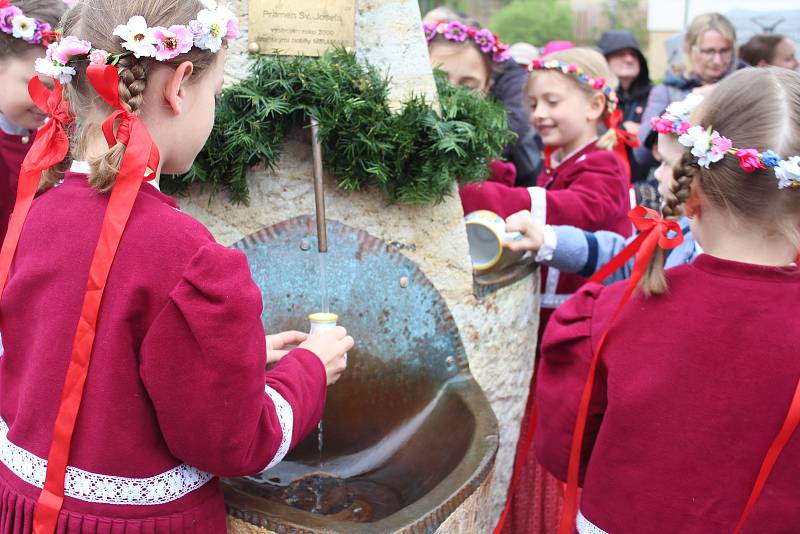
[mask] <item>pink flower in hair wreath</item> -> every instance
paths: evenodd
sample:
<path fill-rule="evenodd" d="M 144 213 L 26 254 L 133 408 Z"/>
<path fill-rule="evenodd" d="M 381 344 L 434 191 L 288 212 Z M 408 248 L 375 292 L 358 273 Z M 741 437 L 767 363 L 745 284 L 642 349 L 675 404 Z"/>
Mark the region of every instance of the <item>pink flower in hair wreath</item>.
<path fill-rule="evenodd" d="M 8 6 L 0 8 L 0 30 L 9 34 L 13 32 L 13 17 L 22 16 L 23 14 L 22 10 L 15 6 L 6 5 Z"/>
<path fill-rule="evenodd" d="M 457 21 L 453 21 L 448 24 L 444 34 L 445 38 L 449 40 L 463 42 L 467 37 L 467 27 L 463 24 Z"/>
<path fill-rule="evenodd" d="M 758 151 L 754 149 L 739 149 L 735 154 L 739 161 L 739 165 L 745 172 L 749 173 L 766 168 L 760 159 Z"/>
<path fill-rule="evenodd" d="M 67 36 L 59 42 L 49 46 L 47 50 L 46 57 L 62 65 L 68 64 L 71 58 L 88 54 L 91 49 L 91 45 L 88 41 L 82 40 L 74 36 Z"/>
<path fill-rule="evenodd" d="M 483 29 L 475 34 L 474 39 L 484 53 L 490 52 L 496 43 L 495 38 L 491 31 L 487 29 Z"/>
<path fill-rule="evenodd" d="M 106 50 L 95 49 L 90 52 L 89 56 L 90 64 L 93 65 L 97 65 L 101 66 L 107 64 L 108 60 L 110 54 Z"/>
<path fill-rule="evenodd" d="M 494 48 L 493 61 L 497 63 L 504 63 L 510 58 L 509 47 L 507 44 L 498 43 Z"/>
<path fill-rule="evenodd" d="M 719 134 L 718 132 L 714 131 L 711 136 L 711 153 L 720 158 L 718 159 L 712 159 L 712 163 L 721 160 L 728 151 L 732 148 L 733 144 L 731 140 Z"/>
<path fill-rule="evenodd" d="M 157 27 L 153 28 L 153 33 L 156 43 L 156 50 L 155 57 L 157 61 L 171 60 L 179 55 L 187 52 L 192 48 L 194 41 L 194 37 L 191 31 L 186 26 L 174 25 L 169 28 Z"/>

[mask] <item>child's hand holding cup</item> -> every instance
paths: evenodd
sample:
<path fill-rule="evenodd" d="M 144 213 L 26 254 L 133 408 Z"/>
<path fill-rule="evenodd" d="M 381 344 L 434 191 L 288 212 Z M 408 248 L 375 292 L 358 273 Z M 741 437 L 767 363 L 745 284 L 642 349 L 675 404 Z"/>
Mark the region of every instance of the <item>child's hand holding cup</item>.
<path fill-rule="evenodd" d="M 328 386 L 336 383 L 347 367 L 347 351 L 353 347 L 354 341 L 352 337 L 348 336 L 345 328 L 337 326 L 338 316 L 332 313 L 314 313 L 309 316 L 311 327 L 308 339 L 299 346 L 302 348 L 311 351 L 319 357 L 325 367 Z"/>
<path fill-rule="evenodd" d="M 542 226 L 535 221 L 530 211 L 524 210 L 511 215 L 506 220 L 506 232 L 516 232 L 520 234 L 521 238 L 511 241 L 505 242 L 503 246 L 509 250 L 515 252 L 538 252 L 544 243 L 544 235 Z"/>

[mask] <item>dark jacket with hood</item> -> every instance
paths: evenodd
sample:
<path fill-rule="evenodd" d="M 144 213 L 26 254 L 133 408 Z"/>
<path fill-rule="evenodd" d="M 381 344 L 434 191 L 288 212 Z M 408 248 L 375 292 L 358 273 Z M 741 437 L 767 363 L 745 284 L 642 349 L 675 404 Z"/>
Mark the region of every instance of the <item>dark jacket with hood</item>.
<path fill-rule="evenodd" d="M 511 60 L 505 63 L 494 75 L 491 95 L 507 109 L 509 126 L 518 135 L 518 139 L 505 148 L 503 157 L 515 165 L 517 173 L 516 185 L 524 187 L 534 186 L 543 166 L 543 144 L 537 132 L 530 126 L 528 118 L 529 113 L 524 104 L 524 91 L 529 75 L 523 67 Z"/>
<path fill-rule="evenodd" d="M 609 55 L 629 48 L 634 51 L 640 61 L 640 72 L 638 77 L 626 91 L 620 86 L 617 90 L 618 96 L 620 100 L 619 107 L 623 113 L 623 120 L 642 123 L 643 117 L 652 88 L 647 61 L 643 54 L 637 41 L 632 33 L 628 31 L 610 31 L 603 33 L 598 43 L 598 47 L 607 59 Z M 649 165 L 640 165 L 634 157 L 633 149 L 629 148 L 628 155 L 631 167 L 633 181 L 640 181 L 646 179 L 649 172 Z"/>

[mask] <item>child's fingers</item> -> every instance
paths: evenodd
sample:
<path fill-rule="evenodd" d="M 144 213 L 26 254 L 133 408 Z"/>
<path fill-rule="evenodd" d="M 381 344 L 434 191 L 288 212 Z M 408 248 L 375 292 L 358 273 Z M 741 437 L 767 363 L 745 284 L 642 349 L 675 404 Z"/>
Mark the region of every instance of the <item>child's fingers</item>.
<path fill-rule="evenodd" d="M 339 343 L 339 347 L 343 353 L 348 351 L 353 348 L 354 344 L 354 339 L 350 336 L 345 336 Z"/>
<path fill-rule="evenodd" d="M 530 211 L 524 210 L 513 214 L 506 219 L 506 232 L 508 233 L 519 232 L 525 234 L 532 222 L 532 216 Z"/>
<path fill-rule="evenodd" d="M 504 244 L 504 248 L 505 248 L 512 252 L 519 252 L 536 251 L 540 248 L 536 241 L 527 237 L 516 241 L 508 242 Z"/>
<path fill-rule="evenodd" d="M 284 347 L 288 345 L 298 345 L 303 342 L 308 338 L 308 334 L 303 332 L 295 331 L 286 331 L 275 335 L 276 341 L 281 344 L 276 347 Z"/>

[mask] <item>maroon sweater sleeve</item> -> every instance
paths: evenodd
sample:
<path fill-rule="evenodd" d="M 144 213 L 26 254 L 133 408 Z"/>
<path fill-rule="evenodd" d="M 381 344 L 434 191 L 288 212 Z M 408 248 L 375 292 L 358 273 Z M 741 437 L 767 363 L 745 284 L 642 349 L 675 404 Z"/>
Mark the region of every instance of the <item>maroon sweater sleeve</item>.
<path fill-rule="evenodd" d="M 488 210 L 494 212 L 504 219 L 517 212 L 531 209 L 531 198 L 527 188 L 513 187 L 500 182 L 488 181 L 480 184 L 472 183 L 461 187 L 459 191 L 462 205 L 465 215 L 480 210 Z"/>
<path fill-rule="evenodd" d="M 543 337 L 536 387 L 536 402 L 540 415 L 535 437 L 535 449 L 537 457 L 544 467 L 561 480 L 566 480 L 572 438 L 580 399 L 588 373 L 594 347 L 592 342 L 593 330 L 592 316 L 596 300 L 605 287 L 598 284 L 587 284 L 568 301 L 557 309 L 550 320 Z M 601 364 L 596 375 L 582 449 L 581 474 L 582 478 L 601 424 L 606 404 L 606 392 L 605 371 Z"/>
<path fill-rule="evenodd" d="M 589 154 L 587 158 L 576 164 L 570 173 L 572 177 L 566 189 L 547 190 L 547 224 L 556 225 L 572 225 L 588 231 L 595 231 L 614 228 L 614 224 L 629 211 L 628 180 L 616 155 L 605 150 L 598 150 Z"/>
<path fill-rule="evenodd" d="M 165 306 L 148 331 L 141 348 L 141 376 L 153 403 L 160 428 L 169 449 L 179 459 L 200 469 L 222 476 L 238 476 L 256 473 L 275 463 L 317 423 L 324 409 L 326 382 L 324 367 L 315 354 L 296 348 L 272 370 L 265 374 L 266 342 L 261 318 L 262 304 L 260 291 L 252 280 L 246 258 L 241 253 L 214 243 L 202 247 L 191 260 Z"/>

